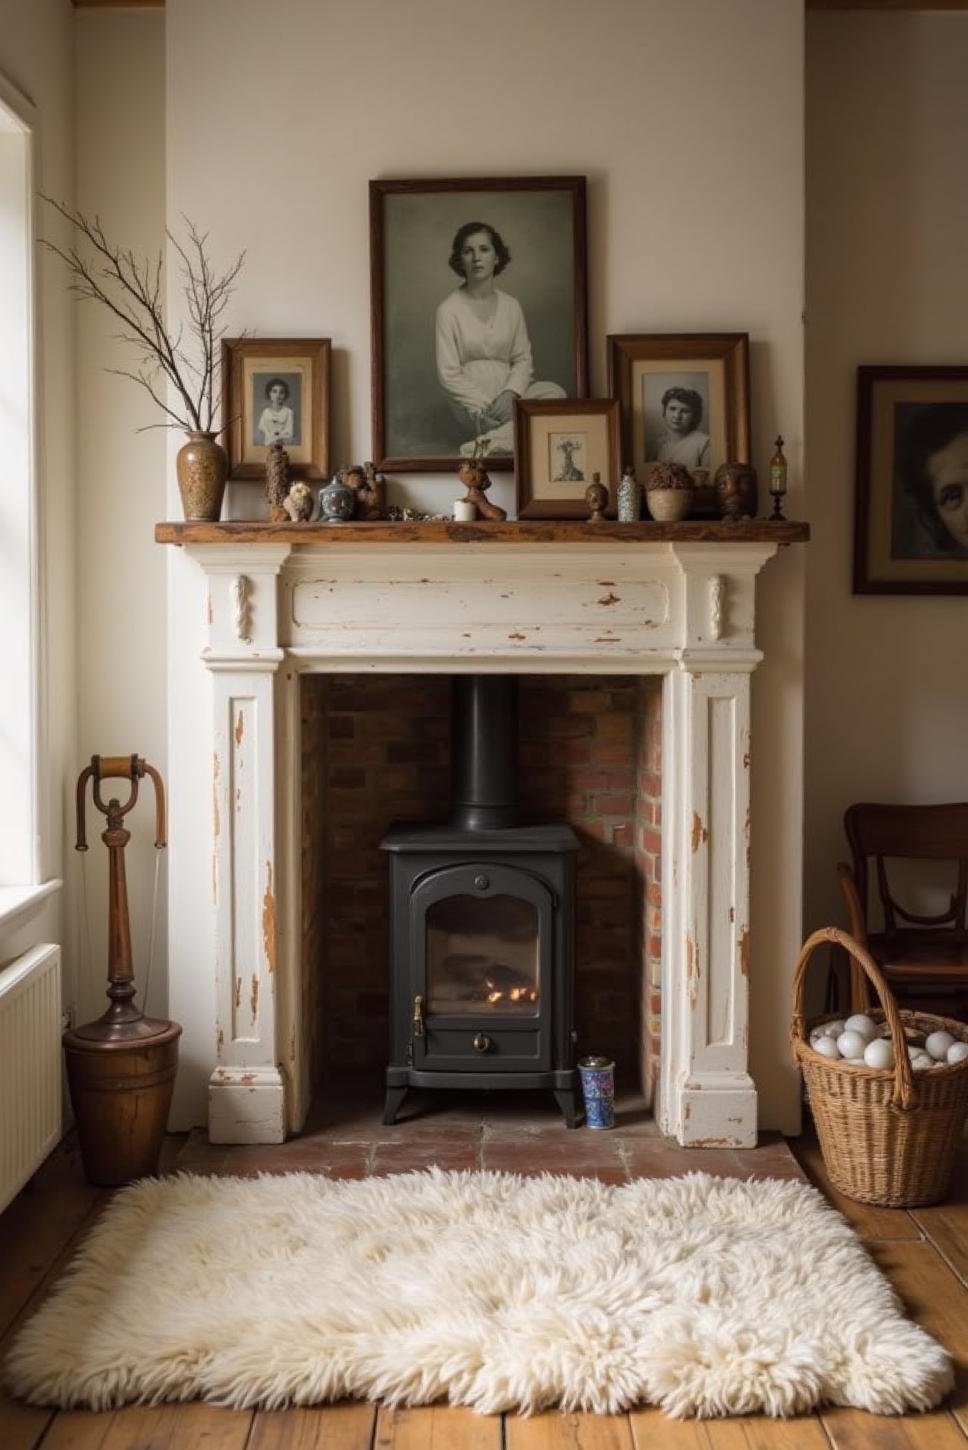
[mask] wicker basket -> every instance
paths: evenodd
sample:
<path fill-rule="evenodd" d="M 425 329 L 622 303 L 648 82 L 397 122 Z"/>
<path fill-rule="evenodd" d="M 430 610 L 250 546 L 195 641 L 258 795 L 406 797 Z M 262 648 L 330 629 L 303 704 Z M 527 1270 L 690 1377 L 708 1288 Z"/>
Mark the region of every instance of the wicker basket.
<path fill-rule="evenodd" d="M 812 934 L 803 946 L 796 967 L 793 990 L 792 1047 L 804 1075 L 825 1166 L 832 1184 L 854 1200 L 898 1208 L 938 1202 L 946 1195 L 968 1103 L 968 1060 L 914 1075 L 907 1050 L 911 1038 L 943 1029 L 959 1040 L 968 1041 L 968 1025 L 935 1015 L 899 1009 L 875 961 L 855 939 L 837 928 L 824 928 Z M 887 1071 L 855 1066 L 823 1057 L 809 1046 L 808 1032 L 839 1015 L 828 1013 L 806 1025 L 804 1015 L 804 980 L 809 960 L 818 947 L 833 942 L 848 952 L 869 979 L 882 1005 L 868 1014 L 876 1021 L 888 1023 L 896 1065 Z"/>

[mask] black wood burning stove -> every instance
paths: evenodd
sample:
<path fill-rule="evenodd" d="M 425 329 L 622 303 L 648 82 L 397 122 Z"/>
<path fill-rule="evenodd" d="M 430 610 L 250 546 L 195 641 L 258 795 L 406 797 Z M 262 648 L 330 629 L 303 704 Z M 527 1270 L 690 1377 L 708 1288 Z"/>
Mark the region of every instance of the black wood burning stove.
<path fill-rule="evenodd" d="M 391 857 L 391 1049 L 384 1122 L 393 1123 L 408 1087 L 471 1088 L 550 1088 L 571 1128 L 576 1125 L 573 1011 L 575 833 L 565 825 L 520 826 L 515 825 L 516 680 L 509 676 L 461 676 L 454 680 L 452 740 L 454 791 L 451 823 L 438 826 L 395 825 L 381 844 Z"/>

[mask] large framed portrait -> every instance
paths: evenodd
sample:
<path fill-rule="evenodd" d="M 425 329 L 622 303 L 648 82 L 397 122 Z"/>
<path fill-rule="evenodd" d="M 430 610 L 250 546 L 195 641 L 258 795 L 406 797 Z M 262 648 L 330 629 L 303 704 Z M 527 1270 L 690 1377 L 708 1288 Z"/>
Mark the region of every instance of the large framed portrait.
<path fill-rule="evenodd" d="M 615 399 L 563 401 L 523 399 L 516 404 L 516 497 L 518 519 L 587 519 L 589 511 L 584 492 L 596 478 L 610 488 L 618 478 L 619 442 L 619 404 Z"/>
<path fill-rule="evenodd" d="M 484 456 L 489 470 L 513 467 L 515 400 L 554 401 L 587 396 L 585 177 L 552 176 L 478 179 L 380 180 L 370 181 L 373 447 L 379 468 L 391 471 L 452 471 L 464 457 Z"/>
<path fill-rule="evenodd" d="M 858 372 L 854 574 L 854 593 L 968 594 L 968 366 L 860 366 Z"/>
<path fill-rule="evenodd" d="M 750 462 L 750 433 L 748 333 L 718 333 L 714 334 L 611 334 L 607 339 L 609 392 L 621 402 L 623 466 L 631 464 L 644 484 L 657 462 L 679 462 L 697 477 L 697 484 L 707 487 L 719 466 L 728 461 Z"/>
<path fill-rule="evenodd" d="M 223 417 L 227 420 L 226 437 L 231 479 L 263 478 L 268 446 L 281 441 L 289 455 L 291 477 L 305 479 L 323 479 L 330 472 L 330 424 L 329 409 L 331 344 L 329 339 L 245 339 L 223 339 L 222 352 Z"/>

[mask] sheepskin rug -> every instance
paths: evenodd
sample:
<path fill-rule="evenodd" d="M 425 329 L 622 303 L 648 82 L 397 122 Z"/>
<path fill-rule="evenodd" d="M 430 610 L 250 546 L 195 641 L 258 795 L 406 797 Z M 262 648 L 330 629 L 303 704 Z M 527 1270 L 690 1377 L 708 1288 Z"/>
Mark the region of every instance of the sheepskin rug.
<path fill-rule="evenodd" d="M 390 1177 L 338 1182 L 308 1173 L 243 1179 L 184 1176 L 139 1182 L 118 1195 L 58 1287 L 20 1334 L 7 1364 L 8 1385 L 22 1398 L 49 1405 L 102 1409 L 133 1401 L 204 1399 L 238 1407 L 320 1403 L 346 1396 L 405 1406 L 445 1400 L 486 1413 L 550 1407 L 611 1413 L 649 1401 L 674 1416 L 804 1412 L 824 1401 L 887 1414 L 934 1406 L 953 1382 L 948 1354 L 905 1317 L 890 1287 L 840 1216 L 810 1187 L 797 1181 L 737 1181 L 700 1173 L 615 1187 L 577 1178 L 431 1170 Z"/>

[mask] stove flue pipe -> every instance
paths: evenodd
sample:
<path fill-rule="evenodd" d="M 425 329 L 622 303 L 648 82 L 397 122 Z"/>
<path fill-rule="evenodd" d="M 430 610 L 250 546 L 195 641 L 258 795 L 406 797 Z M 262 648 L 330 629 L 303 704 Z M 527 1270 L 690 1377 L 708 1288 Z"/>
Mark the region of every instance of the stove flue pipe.
<path fill-rule="evenodd" d="M 517 681 L 511 675 L 461 675 L 454 677 L 452 699 L 452 766 L 453 782 L 451 825 L 464 830 L 496 830 L 514 827 L 516 819 Z"/>

